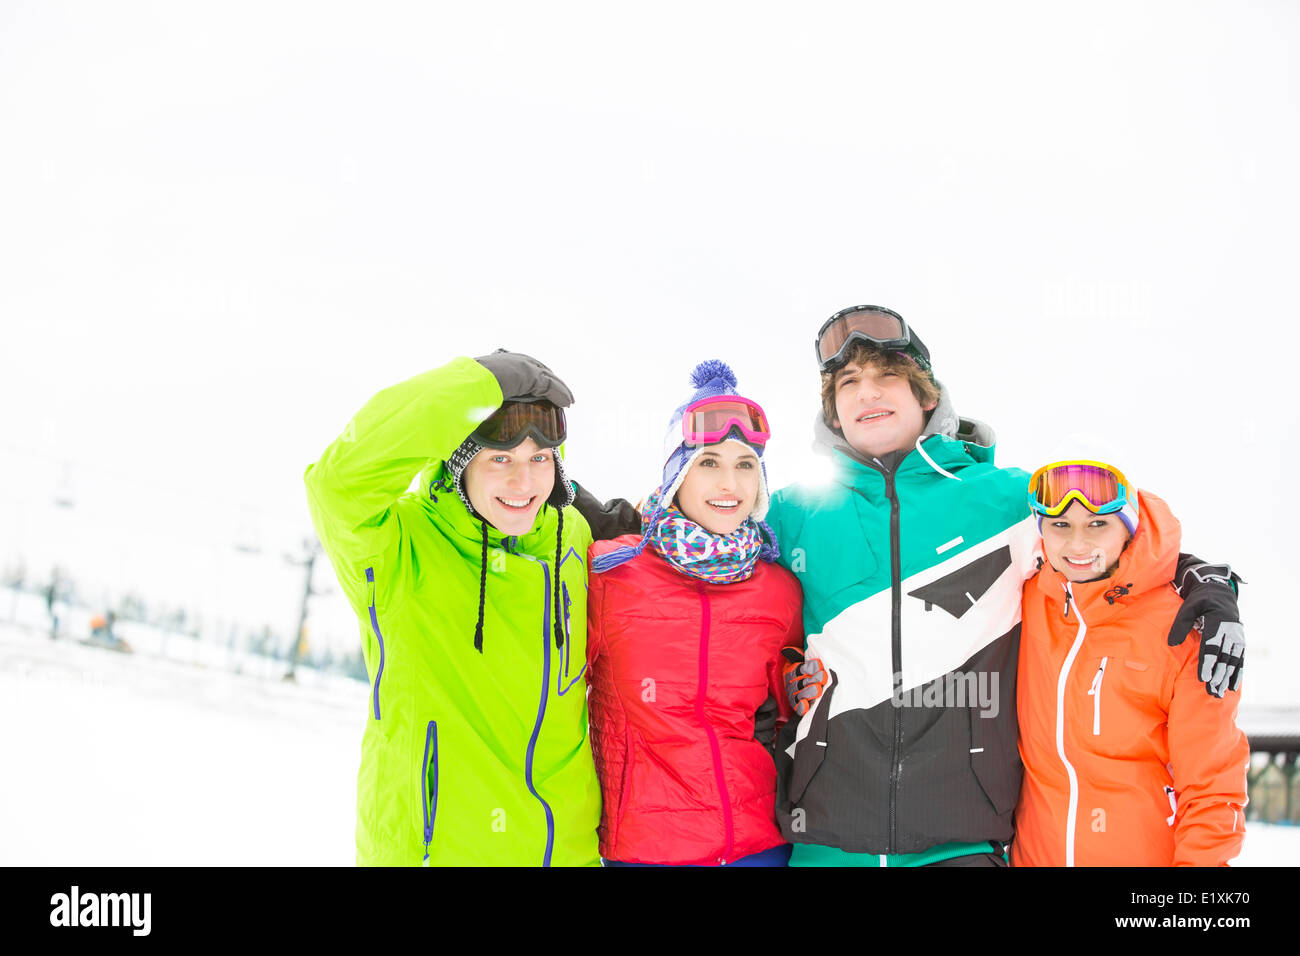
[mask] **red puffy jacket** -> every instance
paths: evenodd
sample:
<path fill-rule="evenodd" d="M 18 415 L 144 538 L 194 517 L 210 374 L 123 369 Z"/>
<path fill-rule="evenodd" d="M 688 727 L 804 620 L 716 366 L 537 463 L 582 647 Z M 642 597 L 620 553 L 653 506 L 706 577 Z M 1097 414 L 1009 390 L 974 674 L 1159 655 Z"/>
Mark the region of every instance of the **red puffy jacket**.
<path fill-rule="evenodd" d="M 605 858 L 628 862 L 719 865 L 784 843 L 774 816 L 776 770 L 772 756 L 754 738 L 754 714 L 770 695 L 777 700 L 784 718 L 790 713 L 781 685 L 782 646 L 802 646 L 802 593 L 795 576 L 783 568 L 760 561 L 748 581 L 714 585 L 681 574 L 648 547 L 640 556 L 608 572 L 589 576 L 590 736 L 603 795 L 599 850 Z M 631 535 L 592 544 L 591 557 L 640 541 Z"/>

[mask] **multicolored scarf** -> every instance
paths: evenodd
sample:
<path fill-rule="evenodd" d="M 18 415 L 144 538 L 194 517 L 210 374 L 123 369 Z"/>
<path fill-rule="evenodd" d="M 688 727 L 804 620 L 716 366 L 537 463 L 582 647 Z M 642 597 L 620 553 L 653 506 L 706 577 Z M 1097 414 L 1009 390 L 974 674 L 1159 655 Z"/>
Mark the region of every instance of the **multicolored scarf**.
<path fill-rule="evenodd" d="M 643 534 L 654 551 L 681 573 L 712 583 L 723 584 L 744 581 L 751 576 L 765 544 L 757 523 L 747 518 L 735 531 L 725 535 L 714 534 L 688 518 L 672 502 L 661 510 L 659 506 L 660 494 L 658 489 L 645 503 L 642 521 Z"/>

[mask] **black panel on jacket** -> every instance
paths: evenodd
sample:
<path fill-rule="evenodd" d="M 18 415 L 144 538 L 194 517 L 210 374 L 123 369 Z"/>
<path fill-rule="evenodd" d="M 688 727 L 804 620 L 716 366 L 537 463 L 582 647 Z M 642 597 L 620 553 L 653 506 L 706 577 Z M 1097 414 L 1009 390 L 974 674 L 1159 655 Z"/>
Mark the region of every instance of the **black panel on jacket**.
<path fill-rule="evenodd" d="M 936 605 L 959 619 L 985 594 L 1012 563 L 1010 546 L 1004 546 L 923 587 L 908 593 L 912 597 L 925 601 L 928 611 L 931 605 Z"/>

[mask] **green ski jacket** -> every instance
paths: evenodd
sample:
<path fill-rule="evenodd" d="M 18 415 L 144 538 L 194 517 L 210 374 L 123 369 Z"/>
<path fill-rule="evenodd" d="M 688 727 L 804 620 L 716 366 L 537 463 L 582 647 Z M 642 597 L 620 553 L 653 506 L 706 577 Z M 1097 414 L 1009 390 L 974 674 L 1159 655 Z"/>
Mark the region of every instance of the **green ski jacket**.
<path fill-rule="evenodd" d="M 365 865 L 599 865 L 596 829 L 600 815 L 600 793 L 587 734 L 586 681 L 586 558 L 591 536 L 586 520 L 572 507 L 564 508 L 560 568 L 565 634 L 558 648 L 551 607 L 559 517 L 553 506 L 544 506 L 529 534 L 509 538 L 489 526 L 485 561 L 482 524 L 465 509 L 443 462 L 504 399 L 493 375 L 473 359 L 461 358 L 376 394 L 304 476 L 316 530 L 358 619 L 370 688 L 357 791 L 357 863 Z M 473 646 L 482 579 L 485 599 L 482 653 Z"/>

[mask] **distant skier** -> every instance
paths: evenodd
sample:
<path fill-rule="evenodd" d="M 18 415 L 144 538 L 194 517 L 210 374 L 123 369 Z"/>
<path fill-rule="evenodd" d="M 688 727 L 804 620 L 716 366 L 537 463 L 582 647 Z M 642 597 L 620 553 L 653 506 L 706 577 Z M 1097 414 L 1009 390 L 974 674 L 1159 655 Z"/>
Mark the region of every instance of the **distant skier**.
<path fill-rule="evenodd" d="M 116 615 L 112 610 L 108 610 L 104 615 L 96 615 L 91 621 L 91 629 L 90 642 L 104 646 L 110 649 L 129 652 L 131 649 L 127 643 L 114 632 L 113 628 L 116 621 Z"/>
<path fill-rule="evenodd" d="M 50 619 L 50 631 L 49 635 L 51 639 L 58 639 L 59 619 L 55 610 L 55 601 L 57 596 L 59 579 L 58 570 L 54 569 L 51 575 L 51 579 L 45 591 L 47 612 Z"/>

